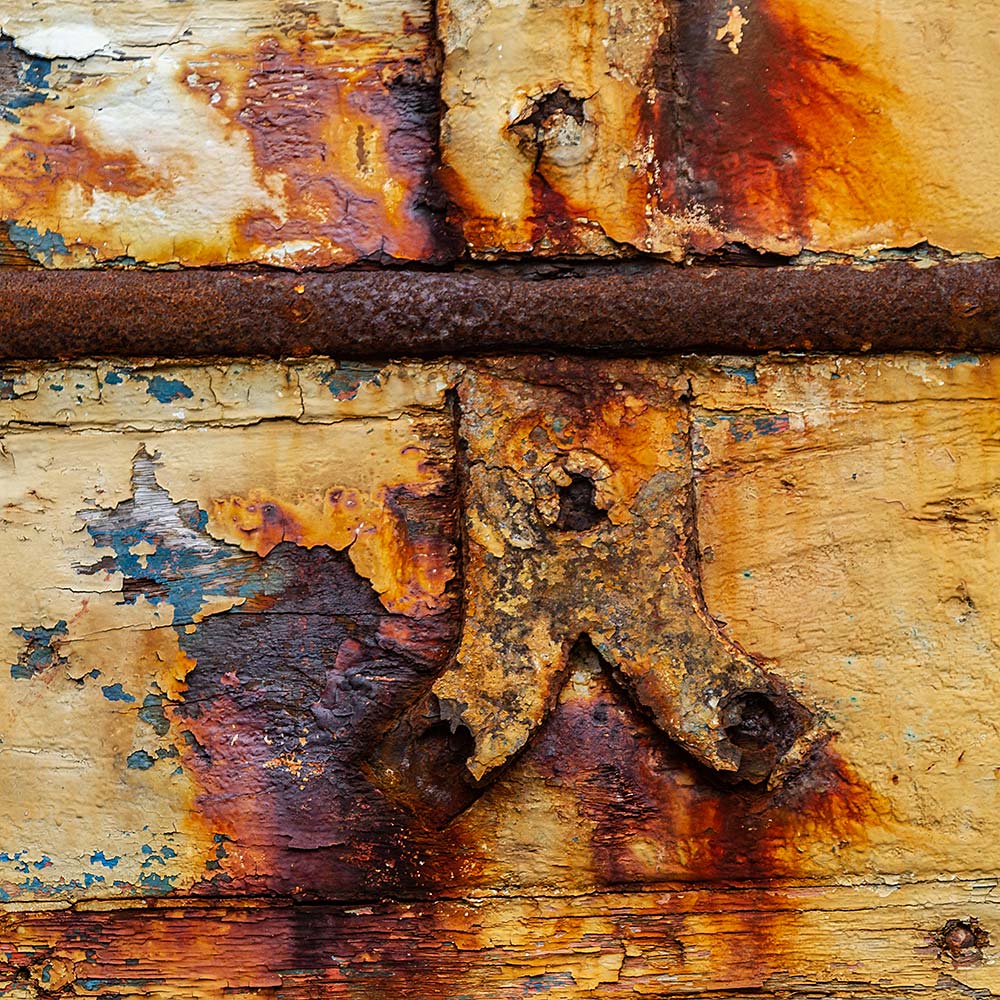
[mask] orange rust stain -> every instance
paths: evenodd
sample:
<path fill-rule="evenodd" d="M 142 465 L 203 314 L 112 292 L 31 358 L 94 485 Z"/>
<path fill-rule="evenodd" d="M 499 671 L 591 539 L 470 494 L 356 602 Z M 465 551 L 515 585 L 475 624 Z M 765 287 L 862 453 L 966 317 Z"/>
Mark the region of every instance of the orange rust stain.
<path fill-rule="evenodd" d="M 297 262 L 320 266 L 353 260 L 380 251 L 411 260 L 439 256 L 437 222 L 421 206 L 421 188 L 430 182 L 434 141 L 431 81 L 404 63 L 373 57 L 371 39 L 339 40 L 335 46 L 319 44 L 308 32 L 294 39 L 264 37 L 250 53 L 214 53 L 206 60 L 191 61 L 180 69 L 177 81 L 197 91 L 229 117 L 233 125 L 247 131 L 262 184 L 279 195 L 281 211 L 248 210 L 236 223 L 234 251 L 241 255 L 286 242 L 301 243 Z"/>
<path fill-rule="evenodd" d="M 348 549 L 358 573 L 370 580 L 387 610 L 418 617 L 439 612 L 446 603 L 446 590 L 455 573 L 453 543 L 441 532 L 424 532 L 407 520 L 407 496 L 418 498 L 427 492 L 419 487 L 381 487 L 373 494 L 353 488 L 332 487 L 323 498 L 313 497 L 296 503 L 274 498 L 261 491 L 253 491 L 247 498 L 235 496 L 214 501 L 208 513 L 213 534 L 263 557 L 284 541 L 306 548 L 324 545 L 338 551 Z"/>
<path fill-rule="evenodd" d="M 662 468 L 677 466 L 677 436 L 683 425 L 678 423 L 678 409 L 651 406 L 637 396 L 622 396 L 608 391 L 609 398 L 601 401 L 602 387 L 597 383 L 587 386 L 586 396 L 580 398 L 578 407 L 550 413 L 541 408 L 530 412 L 512 423 L 512 431 L 504 434 L 503 463 L 514 469 L 524 464 L 525 444 L 541 431 L 544 436 L 543 454 L 551 447 L 557 454 L 583 450 L 599 455 L 624 457 L 609 468 L 609 479 L 599 481 L 598 490 L 613 495 L 615 505 L 624 512 L 642 487 Z M 540 378 L 551 377 L 566 385 L 574 378 L 572 367 L 557 362 L 547 365 L 543 362 L 538 372 Z M 590 409 L 599 409 L 599 419 L 594 420 Z M 490 376 L 478 372 L 477 378 L 486 382 Z M 664 396 L 661 387 L 654 398 Z M 572 398 L 566 395 L 565 400 L 569 404 Z"/>
<path fill-rule="evenodd" d="M 22 127 L 0 147 L 0 213 L 4 218 L 31 224 L 60 210 L 62 193 L 72 189 L 82 192 L 90 199 L 100 194 L 119 194 L 138 199 L 170 186 L 171 180 L 166 170 L 158 171 L 129 151 L 118 150 L 112 153 L 92 145 L 83 130 L 65 112 L 50 112 L 44 117 L 26 114 Z"/>
<path fill-rule="evenodd" d="M 717 28 L 725 22 L 725 5 L 708 0 L 680 7 L 678 50 L 681 130 L 675 146 L 665 133 L 677 128 L 665 108 L 656 138 L 660 156 L 672 162 L 681 155 L 690 174 L 678 180 L 679 197 L 704 204 L 740 237 L 772 246 L 786 243 L 791 250 L 828 237 L 823 227 L 849 234 L 903 226 L 919 209 L 908 148 L 893 123 L 892 110 L 902 100 L 897 88 L 866 65 L 860 44 L 836 35 L 836 27 L 807 22 L 795 5 L 771 0 L 748 0 L 741 9 L 749 21 L 736 56 L 723 43 L 711 41 Z M 677 97 L 671 92 L 661 99 L 671 104 Z"/>

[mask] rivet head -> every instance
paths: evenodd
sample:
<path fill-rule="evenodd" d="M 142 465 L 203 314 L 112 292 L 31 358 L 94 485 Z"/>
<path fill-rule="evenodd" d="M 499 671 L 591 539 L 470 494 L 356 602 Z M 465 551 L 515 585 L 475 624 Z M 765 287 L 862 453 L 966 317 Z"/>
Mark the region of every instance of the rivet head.
<path fill-rule="evenodd" d="M 982 949 L 990 944 L 988 932 L 981 926 L 976 918 L 971 917 L 964 919 L 949 919 L 934 937 L 942 958 L 946 957 L 965 963 L 978 961 L 982 956 Z"/>

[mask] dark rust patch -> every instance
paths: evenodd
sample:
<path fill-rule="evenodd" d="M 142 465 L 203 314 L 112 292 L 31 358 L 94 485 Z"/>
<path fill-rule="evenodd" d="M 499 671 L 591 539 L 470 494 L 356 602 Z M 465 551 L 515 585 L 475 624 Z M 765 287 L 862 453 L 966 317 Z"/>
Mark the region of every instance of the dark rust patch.
<path fill-rule="evenodd" d="M 454 273 L 394 270 L 322 272 L 299 274 L 229 271 L 0 271 L 0 357 L 7 359 L 70 358 L 92 356 L 176 357 L 333 355 L 344 359 L 532 349 L 614 352 L 815 350 L 847 353 L 910 350 L 1000 350 L 1000 262 L 943 263 L 925 268 L 898 261 L 863 270 L 843 264 L 818 267 L 685 267 L 639 262 L 619 265 L 559 264 L 469 269 Z"/>
<path fill-rule="evenodd" d="M 862 68 L 861 57 L 847 51 L 845 38 L 834 42 L 802 17 L 793 5 L 764 0 L 742 0 L 739 6 L 746 23 L 736 54 L 718 35 L 734 5 L 724 0 L 673 3 L 677 38 L 670 53 L 677 67 L 659 77 L 672 88 L 660 99 L 673 106 L 657 121 L 656 147 L 669 175 L 677 163 L 676 188 L 665 187 L 666 205 L 678 212 L 691 204 L 700 204 L 741 239 L 793 253 L 812 242 L 829 243 L 829 235 L 815 232 L 817 222 L 851 234 L 893 219 L 902 224 L 913 215 L 916 185 L 912 183 L 909 153 L 891 124 L 891 105 L 898 97 L 891 83 Z M 871 174 L 872 164 L 892 164 L 892 170 Z"/>
<path fill-rule="evenodd" d="M 758 785 L 727 782 L 667 741 L 642 711 L 629 702 L 591 646 L 582 643 L 574 653 L 574 669 L 585 678 L 587 688 L 564 695 L 539 737 L 526 751 L 519 766 L 538 774 L 546 784 L 573 789 L 584 821 L 592 826 L 590 839 L 595 875 L 601 884 L 623 885 L 659 882 L 754 884 L 780 891 L 781 883 L 798 878 L 817 857 L 866 842 L 869 829 L 884 822 L 884 805 L 827 742 L 816 746 L 808 760 L 777 789 L 770 791 Z"/>

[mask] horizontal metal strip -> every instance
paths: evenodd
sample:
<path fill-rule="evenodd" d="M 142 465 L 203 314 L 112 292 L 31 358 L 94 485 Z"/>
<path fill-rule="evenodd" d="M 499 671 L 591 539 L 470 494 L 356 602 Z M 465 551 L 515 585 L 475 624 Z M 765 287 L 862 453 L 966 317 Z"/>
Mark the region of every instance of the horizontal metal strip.
<path fill-rule="evenodd" d="M 392 269 L 307 272 L 220 270 L 0 271 L 0 357 L 6 360 L 95 356 L 173 357 L 333 355 L 344 359 L 534 349 L 643 353 L 710 351 L 764 352 L 773 350 L 855 352 L 902 350 L 994 350 L 1000 348 L 1000 260 L 930 264 L 897 261 L 864 268 L 840 263 L 809 267 L 679 266 L 653 262 L 484 266 L 449 272 Z"/>

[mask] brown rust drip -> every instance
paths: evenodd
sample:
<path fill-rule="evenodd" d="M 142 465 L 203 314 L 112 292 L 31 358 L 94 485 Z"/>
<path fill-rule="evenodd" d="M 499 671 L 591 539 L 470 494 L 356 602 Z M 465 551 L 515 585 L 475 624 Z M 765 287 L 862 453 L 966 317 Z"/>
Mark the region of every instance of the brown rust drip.
<path fill-rule="evenodd" d="M 914 215 L 916 186 L 910 179 L 910 152 L 892 126 L 891 108 L 899 96 L 891 84 L 864 68 L 860 52 L 854 62 L 844 39 L 826 37 L 809 18 L 818 16 L 772 0 L 747 0 L 739 5 L 747 23 L 736 52 L 716 36 L 733 5 L 702 0 L 674 4 L 677 39 L 672 52 L 677 68 L 669 74 L 670 91 L 660 99 L 673 107 L 656 121 L 656 145 L 669 175 L 673 162 L 681 164 L 676 195 L 664 188 L 665 204 L 678 211 L 691 202 L 705 205 L 737 239 L 755 243 L 760 249 L 794 253 L 806 245 L 822 245 L 829 237 L 818 228 L 832 220 L 839 230 L 860 232 L 891 218 L 903 224 Z M 870 164 L 892 163 L 891 176 L 870 177 Z"/>
<path fill-rule="evenodd" d="M 808 760 L 776 790 L 724 781 L 664 739 L 662 733 L 621 694 L 593 649 L 584 644 L 574 652 L 574 691 L 564 693 L 549 722 L 518 765 L 549 786 L 572 788 L 583 829 L 589 830 L 590 876 L 598 885 L 633 886 L 657 884 L 680 887 L 663 895 L 659 912 L 675 942 L 683 942 L 687 918 L 712 913 L 720 932 L 712 938 L 712 975 L 732 988 L 756 989 L 794 960 L 798 903 L 790 893 L 822 856 L 866 844 L 870 828 L 883 822 L 884 805 L 827 743 L 815 746 Z M 678 963 L 683 963 L 684 947 L 679 944 Z M 742 889 L 735 903 L 732 889 Z"/>

